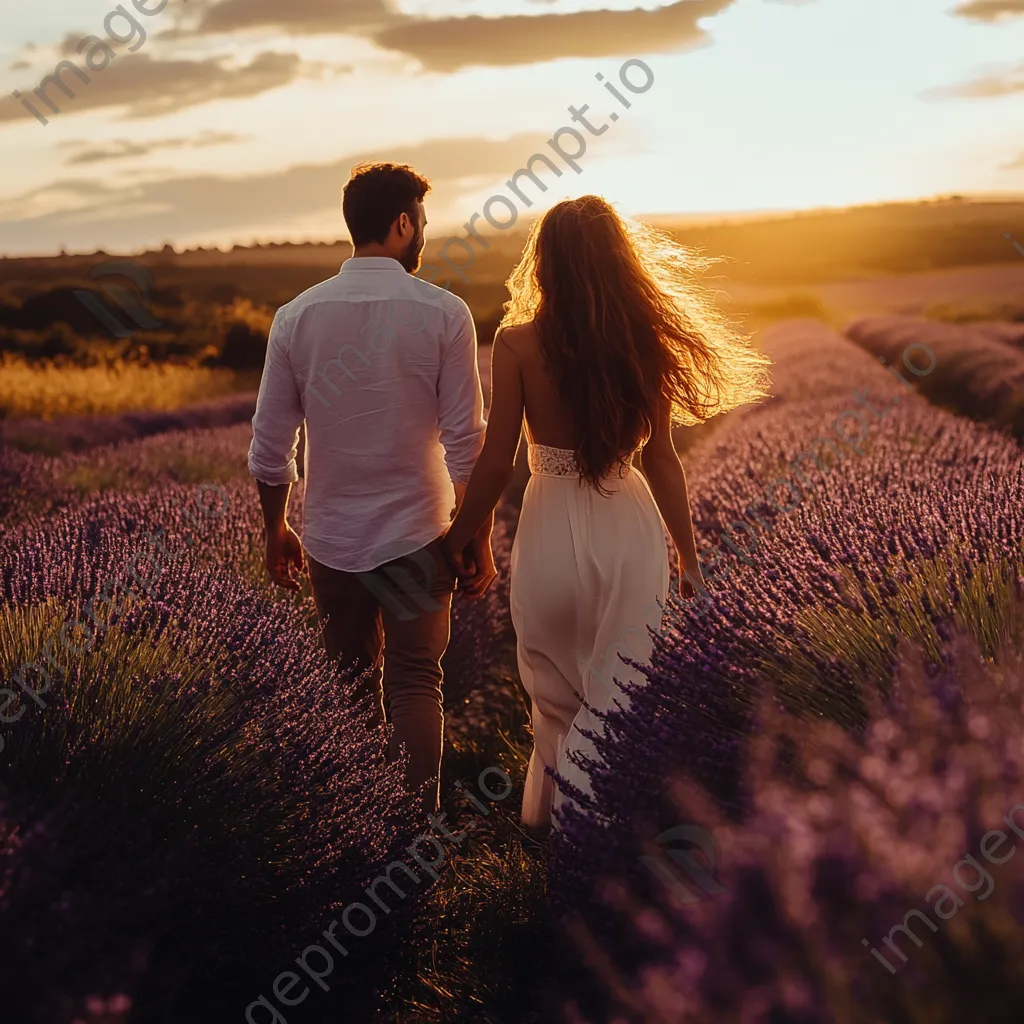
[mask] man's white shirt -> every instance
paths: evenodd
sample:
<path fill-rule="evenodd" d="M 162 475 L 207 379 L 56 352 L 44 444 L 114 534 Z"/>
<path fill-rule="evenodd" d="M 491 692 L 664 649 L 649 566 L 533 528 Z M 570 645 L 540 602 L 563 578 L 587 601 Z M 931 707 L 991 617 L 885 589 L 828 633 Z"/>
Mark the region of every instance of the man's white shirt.
<path fill-rule="evenodd" d="M 257 402 L 248 466 L 255 479 L 271 485 L 296 482 L 299 427 L 306 419 L 305 490 L 302 544 L 316 561 L 339 570 L 359 573 L 420 548 L 445 532 L 454 503 L 453 482 L 466 483 L 482 447 L 485 427 L 475 328 L 467 303 L 443 289 L 410 276 L 398 261 L 388 258 L 350 257 L 338 275 L 311 288 L 278 310 L 269 336 L 267 356 Z"/>

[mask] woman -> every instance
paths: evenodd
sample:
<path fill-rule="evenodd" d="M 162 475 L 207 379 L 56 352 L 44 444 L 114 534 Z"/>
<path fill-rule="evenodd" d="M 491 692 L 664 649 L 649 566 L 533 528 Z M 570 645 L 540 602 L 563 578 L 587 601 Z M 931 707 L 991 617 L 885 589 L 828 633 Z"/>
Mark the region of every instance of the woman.
<path fill-rule="evenodd" d="M 534 745 L 525 787 L 522 820 L 543 832 L 565 797 L 544 769 L 551 768 L 584 794 L 591 793 L 582 754 L 594 758 L 594 745 L 580 730 L 601 732 L 601 712 L 628 701 L 615 680 L 643 681 L 643 673 L 614 656 L 619 651 L 641 663 L 647 661 L 669 587 L 666 525 L 680 560 L 680 592 L 687 597 L 703 586 L 684 472 L 673 446 L 673 423 L 698 423 L 715 414 L 765 396 L 767 362 L 732 331 L 710 300 L 692 284 L 692 270 L 706 266 L 668 237 L 621 218 L 602 197 L 586 196 L 555 205 L 534 227 L 522 259 L 507 283 L 511 298 L 493 344 L 491 398 L 485 444 L 443 548 L 461 574 L 473 575 L 460 553 L 489 518 L 511 478 L 525 413 L 531 472 L 511 559 L 511 613 L 517 635 L 520 676 L 531 698 Z M 638 450 L 644 477 L 630 466 Z"/>

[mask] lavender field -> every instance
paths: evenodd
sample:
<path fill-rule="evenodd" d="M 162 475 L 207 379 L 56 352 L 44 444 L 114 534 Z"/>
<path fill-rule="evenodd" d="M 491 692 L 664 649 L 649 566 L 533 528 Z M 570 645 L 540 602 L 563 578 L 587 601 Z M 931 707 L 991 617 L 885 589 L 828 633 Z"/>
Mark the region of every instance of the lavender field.
<path fill-rule="evenodd" d="M 527 708 L 514 672 L 506 576 L 522 480 L 510 491 L 498 521 L 499 583 L 482 603 L 456 602 L 446 673 L 446 737 L 441 803 L 453 822 L 479 824 L 469 841 L 449 848 L 406 899 L 391 899 L 375 930 L 301 976 L 310 995 L 287 1010 L 272 986 L 391 862 L 409 858 L 411 797 L 320 652 L 310 591 L 284 597 L 264 581 L 259 510 L 245 464 L 249 425 L 180 430 L 60 455 L 0 449 L 0 669 L 12 688 L 0 691 L 0 961 L 11 1020 L 50 1024 L 205 1021 L 564 1022 L 952 1022 L 1017 1020 L 1024 1009 L 1024 873 L 1009 853 L 1023 837 L 1024 450 L 1009 432 L 956 413 L 1009 426 L 977 405 L 979 339 L 919 322 L 857 323 L 846 338 L 818 321 L 787 321 L 758 339 L 773 360 L 774 398 L 729 415 L 685 454 L 710 593 L 705 601 L 671 602 L 646 683 L 608 724 L 592 807 L 568 815 L 550 851 L 521 833 L 516 812 L 530 743 Z M 932 347 L 937 380 L 963 379 L 960 403 L 930 402 L 929 377 L 898 380 L 875 357 L 895 363 L 913 342 Z M 456 788 L 496 765 L 513 780 L 513 793 L 482 817 Z M 656 837 L 688 826 L 688 873 Z M 1005 834 L 999 863 L 983 856 L 998 828 Z M 627 637 L 607 658 L 612 672 L 629 653 Z"/>

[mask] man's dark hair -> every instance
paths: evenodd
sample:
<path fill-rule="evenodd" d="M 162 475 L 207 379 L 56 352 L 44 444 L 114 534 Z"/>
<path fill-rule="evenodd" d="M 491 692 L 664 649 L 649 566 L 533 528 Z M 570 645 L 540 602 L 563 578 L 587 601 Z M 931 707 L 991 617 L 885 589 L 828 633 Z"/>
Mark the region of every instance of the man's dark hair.
<path fill-rule="evenodd" d="M 356 165 L 343 193 L 343 212 L 352 243 L 357 246 L 375 242 L 382 243 L 386 240 L 392 226 L 401 214 L 405 213 L 415 222 L 415 206 L 431 189 L 429 182 L 409 166 L 390 163 Z"/>

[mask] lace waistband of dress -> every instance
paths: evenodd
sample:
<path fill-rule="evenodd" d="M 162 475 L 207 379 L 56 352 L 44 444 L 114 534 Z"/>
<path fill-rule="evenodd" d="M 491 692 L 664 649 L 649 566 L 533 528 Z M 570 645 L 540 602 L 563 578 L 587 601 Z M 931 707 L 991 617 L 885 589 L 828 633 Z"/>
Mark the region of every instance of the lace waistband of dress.
<path fill-rule="evenodd" d="M 529 444 L 528 453 L 528 462 L 530 471 L 534 475 L 579 477 L 580 472 L 574 451 L 565 449 L 536 444 Z M 611 476 L 625 477 L 629 471 L 629 465 L 625 464 L 619 472 L 611 472 Z"/>

